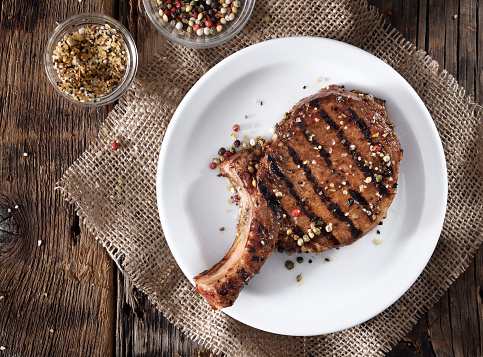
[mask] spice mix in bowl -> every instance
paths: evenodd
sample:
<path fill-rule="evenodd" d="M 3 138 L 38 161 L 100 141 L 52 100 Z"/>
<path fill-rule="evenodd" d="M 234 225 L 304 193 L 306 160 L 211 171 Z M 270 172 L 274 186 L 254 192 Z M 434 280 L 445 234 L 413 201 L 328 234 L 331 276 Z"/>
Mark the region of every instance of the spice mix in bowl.
<path fill-rule="evenodd" d="M 56 90 L 64 97 L 71 101 L 82 105 L 93 106 L 105 105 L 118 99 L 129 87 L 133 80 L 136 73 L 138 60 L 136 47 L 133 38 L 123 25 L 108 16 L 100 14 L 80 14 L 70 18 L 58 26 L 54 31 L 47 44 L 44 55 L 44 65 L 50 81 Z"/>

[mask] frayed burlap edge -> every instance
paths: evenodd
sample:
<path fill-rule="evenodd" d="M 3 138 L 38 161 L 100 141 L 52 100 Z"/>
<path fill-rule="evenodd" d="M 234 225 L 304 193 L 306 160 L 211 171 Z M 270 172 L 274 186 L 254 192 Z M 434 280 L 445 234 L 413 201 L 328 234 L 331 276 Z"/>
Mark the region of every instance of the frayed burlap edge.
<path fill-rule="evenodd" d="M 197 51 L 168 44 L 139 75 L 133 86 L 106 119 L 97 139 L 65 173 L 59 185 L 65 198 L 76 206 L 76 211 L 88 228 L 105 248 L 128 279 L 140 290 L 144 292 L 160 311 L 190 338 L 217 353 L 238 356 L 265 356 L 269 355 L 316 356 L 382 355 L 393 347 L 412 327 L 424 312 L 438 300 L 449 286 L 466 268 L 481 242 L 481 223 L 482 159 L 479 149 L 482 143 L 481 112 L 455 80 L 423 51 L 418 51 L 395 30 L 384 24 L 379 14 L 364 1 L 328 1 L 316 4 L 299 1 L 268 1 L 258 3 L 249 24 L 236 38 L 216 51 L 208 50 Z M 176 264 L 168 249 L 158 218 L 154 185 L 158 155 L 164 133 L 171 117 L 184 95 L 200 76 L 223 58 L 246 46 L 273 38 L 297 35 L 321 36 L 348 42 L 376 55 L 394 68 L 410 83 L 426 104 L 441 136 L 447 161 L 449 186 L 448 208 L 440 241 L 428 265 L 416 282 L 395 304 L 368 322 L 338 333 L 311 337 L 289 337 L 271 334 L 248 327 L 228 317 L 224 313 L 211 311 L 207 303 L 197 295 Z M 110 150 L 108 144 L 116 137 L 122 146 L 116 153 Z M 307 12 L 307 6 L 317 6 L 319 11 Z M 282 31 L 279 24 L 293 24 Z M 281 10 L 290 8 L 290 13 Z"/>

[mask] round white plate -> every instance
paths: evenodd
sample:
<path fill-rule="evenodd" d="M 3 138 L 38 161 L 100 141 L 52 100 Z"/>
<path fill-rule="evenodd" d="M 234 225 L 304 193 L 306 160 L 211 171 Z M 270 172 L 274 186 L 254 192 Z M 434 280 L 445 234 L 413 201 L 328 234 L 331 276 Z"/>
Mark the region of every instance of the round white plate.
<path fill-rule="evenodd" d="M 225 59 L 205 74 L 193 87 L 181 102 L 170 123 L 162 145 L 157 174 L 157 197 L 160 219 L 170 248 L 183 273 L 193 282 L 193 277 L 220 260 L 232 245 L 236 232 L 237 206 L 227 203 L 231 193 L 227 190 L 228 182 L 217 176 L 218 170 L 210 170 L 209 165 L 221 146 L 229 148 L 233 142 L 230 137 L 234 123 L 241 127 L 238 137 L 271 137 L 270 130 L 296 102 L 330 84 L 344 85 L 348 89 L 358 89 L 386 100 L 388 114 L 404 150 L 404 156 L 400 168 L 398 192 L 384 222 L 351 246 L 318 254 L 305 254 L 302 265 L 294 261 L 296 257 L 276 252 L 272 254 L 257 276 L 246 286 L 233 306 L 222 311 L 249 326 L 270 332 L 289 335 L 319 335 L 346 329 L 372 318 L 396 301 L 414 282 L 427 264 L 437 243 L 444 219 L 447 195 L 447 173 L 442 145 L 430 115 L 417 94 L 399 74 L 382 61 L 360 49 L 344 43 L 322 38 L 296 37 L 271 40 L 248 47 Z M 284 265 L 287 258 L 295 262 L 295 268 L 289 272 Z M 302 282 L 295 281 L 298 274 L 302 274 Z M 374 238 L 382 239 L 382 244 L 375 244 Z"/>

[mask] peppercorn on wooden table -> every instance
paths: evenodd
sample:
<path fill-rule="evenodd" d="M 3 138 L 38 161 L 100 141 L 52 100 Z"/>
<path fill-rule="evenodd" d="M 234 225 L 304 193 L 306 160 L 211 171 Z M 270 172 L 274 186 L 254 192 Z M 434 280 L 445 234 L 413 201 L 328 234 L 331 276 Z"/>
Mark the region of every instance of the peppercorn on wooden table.
<path fill-rule="evenodd" d="M 0 10 L 0 136 L 0 356 L 65 356 L 72 355 L 95 356 L 119 355 L 208 356 L 212 353 L 186 338 L 150 305 L 146 297 L 127 282 L 103 249 L 87 231 L 69 204 L 55 190 L 55 183 L 97 135 L 99 125 L 113 105 L 94 109 L 83 108 L 63 100 L 50 85 L 43 69 L 42 54 L 49 35 L 57 24 L 72 15 L 83 12 L 98 12 L 113 16 L 126 25 L 137 42 L 141 67 L 165 40 L 155 30 L 145 15 L 141 0 L 62 0 L 49 2 L 2 0 Z M 370 4 L 378 8 L 387 22 L 393 25 L 411 42 L 431 55 L 482 105 L 483 36 L 477 31 L 483 27 L 483 15 L 478 0 L 369 0 Z M 483 356 L 483 338 L 483 251 L 479 250 L 465 273 L 456 281 L 433 308 L 422 317 L 410 332 L 387 356 Z"/>

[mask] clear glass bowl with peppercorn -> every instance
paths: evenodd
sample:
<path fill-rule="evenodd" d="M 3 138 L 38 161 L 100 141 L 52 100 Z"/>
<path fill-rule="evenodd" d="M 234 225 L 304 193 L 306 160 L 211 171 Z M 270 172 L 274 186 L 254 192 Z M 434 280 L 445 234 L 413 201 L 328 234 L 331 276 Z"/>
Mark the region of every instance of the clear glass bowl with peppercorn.
<path fill-rule="evenodd" d="M 115 101 L 129 88 L 136 74 L 138 62 L 138 56 L 136 46 L 132 37 L 127 29 L 120 23 L 107 15 L 87 13 L 73 16 L 57 26 L 47 43 L 44 54 L 44 65 L 48 78 L 58 93 L 68 100 L 77 104 L 88 106 L 101 106 Z"/>
<path fill-rule="evenodd" d="M 254 0 L 143 0 L 146 11 L 150 19 L 156 28 L 169 40 L 180 45 L 199 49 L 217 46 L 233 38 L 245 25 L 250 17 L 256 1 Z"/>

